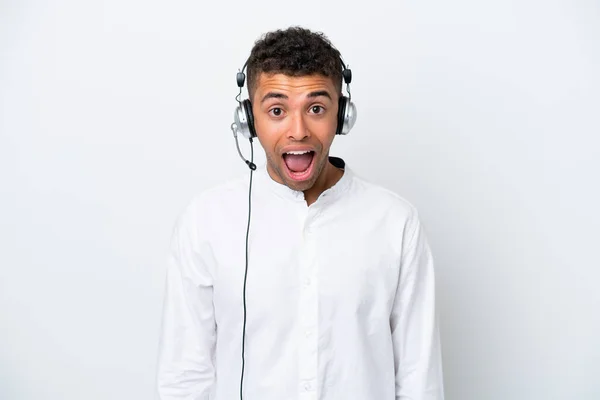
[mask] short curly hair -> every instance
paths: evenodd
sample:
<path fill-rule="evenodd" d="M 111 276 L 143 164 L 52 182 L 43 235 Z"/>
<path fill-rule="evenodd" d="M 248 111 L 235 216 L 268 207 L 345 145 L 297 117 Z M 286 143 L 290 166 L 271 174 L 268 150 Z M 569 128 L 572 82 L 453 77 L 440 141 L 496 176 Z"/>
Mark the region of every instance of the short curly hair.
<path fill-rule="evenodd" d="M 289 76 L 302 76 L 318 74 L 331 78 L 337 91 L 341 95 L 342 79 L 342 63 L 340 53 L 331 43 L 329 39 L 321 32 L 314 32 L 302 27 L 293 26 L 283 30 L 278 30 L 266 33 L 254 44 L 247 62 L 247 78 L 249 95 L 252 100 L 260 73 L 282 73 Z"/>

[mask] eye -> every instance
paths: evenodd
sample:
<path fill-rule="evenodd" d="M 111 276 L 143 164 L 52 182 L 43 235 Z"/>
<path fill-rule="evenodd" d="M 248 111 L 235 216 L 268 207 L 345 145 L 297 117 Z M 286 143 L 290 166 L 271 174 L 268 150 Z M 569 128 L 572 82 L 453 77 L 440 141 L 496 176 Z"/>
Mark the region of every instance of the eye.
<path fill-rule="evenodd" d="M 323 107 L 319 105 L 315 105 L 311 107 L 310 112 L 316 114 L 321 114 L 325 111 L 324 107 Z"/>
<path fill-rule="evenodd" d="M 271 114 L 276 117 L 278 117 L 282 115 L 283 111 L 282 109 L 278 107 L 274 107 L 268 112 Z"/>

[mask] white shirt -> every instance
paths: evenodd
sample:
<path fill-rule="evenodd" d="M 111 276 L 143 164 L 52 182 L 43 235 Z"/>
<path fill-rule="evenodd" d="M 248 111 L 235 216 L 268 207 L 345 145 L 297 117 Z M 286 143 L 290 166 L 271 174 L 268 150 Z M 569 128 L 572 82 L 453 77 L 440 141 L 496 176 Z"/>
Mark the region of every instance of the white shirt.
<path fill-rule="evenodd" d="M 246 297 L 247 315 L 243 393 L 246 400 L 443 400 L 442 365 L 435 304 L 434 271 L 432 255 L 415 207 L 397 194 L 368 182 L 354 174 L 341 159 L 331 157 L 331 162 L 345 170 L 342 178 L 308 207 L 303 195 L 271 179 L 264 165 L 254 172 Z M 242 178 L 198 193 L 181 214 L 174 227 L 168 264 L 157 381 L 161 400 L 239 400 L 243 317 L 243 286 L 245 262 L 249 175 Z"/>

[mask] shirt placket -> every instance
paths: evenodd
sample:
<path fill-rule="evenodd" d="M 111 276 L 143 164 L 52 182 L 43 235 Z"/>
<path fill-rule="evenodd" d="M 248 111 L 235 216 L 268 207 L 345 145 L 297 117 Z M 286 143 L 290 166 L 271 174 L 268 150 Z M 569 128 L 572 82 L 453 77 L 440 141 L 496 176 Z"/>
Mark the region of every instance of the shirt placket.
<path fill-rule="evenodd" d="M 314 214 L 309 212 L 306 217 L 303 229 L 303 247 L 300 254 L 301 260 L 299 271 L 301 286 L 299 301 L 299 336 L 299 400 L 317 400 L 318 342 L 318 295 L 317 268 L 316 245 L 314 225 L 315 221 Z"/>

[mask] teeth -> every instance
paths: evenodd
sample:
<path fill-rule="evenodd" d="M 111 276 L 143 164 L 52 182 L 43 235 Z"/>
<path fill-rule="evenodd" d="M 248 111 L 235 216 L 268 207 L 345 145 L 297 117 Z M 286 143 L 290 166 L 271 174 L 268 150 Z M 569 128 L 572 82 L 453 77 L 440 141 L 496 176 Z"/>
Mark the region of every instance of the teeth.
<path fill-rule="evenodd" d="M 286 152 L 286 154 L 299 155 L 305 154 L 311 152 L 310 150 L 307 150 L 303 151 L 292 151 Z"/>

